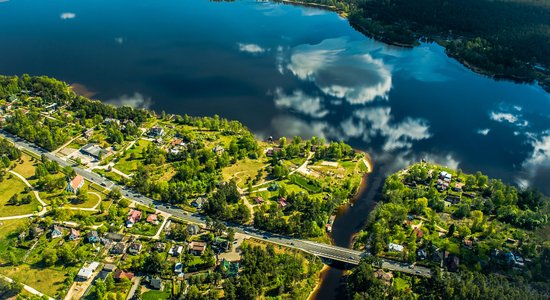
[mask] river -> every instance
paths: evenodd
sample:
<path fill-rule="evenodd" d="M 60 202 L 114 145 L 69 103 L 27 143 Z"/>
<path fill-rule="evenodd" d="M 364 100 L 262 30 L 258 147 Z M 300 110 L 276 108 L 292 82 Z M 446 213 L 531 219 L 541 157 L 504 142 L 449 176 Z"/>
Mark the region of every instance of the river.
<path fill-rule="evenodd" d="M 443 48 L 435 44 L 425 43 L 413 49 L 394 47 L 366 38 L 335 13 L 313 8 L 255 1 L 211 2 L 204 0 L 132 0 L 59 1 L 1 0 L 0 5 L 0 74 L 18 74 L 47 75 L 72 83 L 81 93 L 113 104 L 129 105 L 180 114 L 220 116 L 241 121 L 260 137 L 301 135 L 305 137 L 316 135 L 331 140 L 343 140 L 371 155 L 375 168 L 367 183 L 367 189 L 354 205 L 341 213 L 333 227 L 334 244 L 348 246 L 352 235 L 359 230 L 376 201 L 376 195 L 386 175 L 422 158 L 469 172 L 480 171 L 513 184 L 537 187 L 550 195 L 550 96 L 537 86 L 496 80 L 474 73 L 446 55 Z M 336 297 L 341 271 L 331 269 L 327 274 L 317 299 L 332 299 Z"/>

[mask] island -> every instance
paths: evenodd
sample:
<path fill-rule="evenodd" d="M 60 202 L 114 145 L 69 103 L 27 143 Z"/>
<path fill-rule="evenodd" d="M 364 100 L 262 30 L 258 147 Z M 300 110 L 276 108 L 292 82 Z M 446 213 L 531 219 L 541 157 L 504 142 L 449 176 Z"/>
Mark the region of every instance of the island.
<path fill-rule="evenodd" d="M 330 243 L 329 233 L 336 209 L 355 196 L 371 166 L 366 155 L 342 142 L 328 142 L 316 137 L 306 141 L 299 137 L 268 137 L 260 141 L 241 123 L 220 118 L 181 116 L 128 107 L 117 107 L 77 95 L 68 84 L 48 77 L 23 75 L 18 76 L 0 76 L 0 163 L 2 168 L 0 186 L 0 296 L 19 295 L 26 298 L 115 299 L 137 296 L 147 300 L 184 296 L 188 299 L 253 299 L 257 297 L 306 298 L 318 282 L 323 262 L 308 250 L 318 248 L 318 242 Z M 330 247 L 326 251 L 337 251 L 345 260 L 358 261 L 358 257 Z"/>

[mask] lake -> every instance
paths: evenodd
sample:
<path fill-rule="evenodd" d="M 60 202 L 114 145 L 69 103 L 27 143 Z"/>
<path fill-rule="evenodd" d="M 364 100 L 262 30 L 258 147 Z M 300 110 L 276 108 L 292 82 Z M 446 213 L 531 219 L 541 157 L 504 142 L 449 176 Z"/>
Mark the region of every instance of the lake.
<path fill-rule="evenodd" d="M 375 165 L 375 172 L 369 177 L 367 192 L 335 221 L 333 236 L 336 244 L 347 246 L 353 233 L 359 230 L 376 199 L 376 193 L 386 175 L 413 162 L 425 159 L 469 172 L 479 171 L 513 184 L 536 187 L 550 195 L 550 96 L 537 86 L 494 80 L 474 73 L 446 55 L 443 48 L 435 44 L 424 44 L 413 49 L 389 46 L 365 37 L 334 13 L 317 9 L 266 2 L 242 1 L 235 2 L 126 0 L 118 1 L 61 1 L 0 0 L 0 74 L 18 74 L 47 75 L 72 83 L 79 92 L 116 105 L 129 105 L 180 114 L 220 116 L 241 121 L 260 137 L 286 135 L 319 136 L 329 140 L 343 140 L 370 153 Z M 317 298 L 330 299 L 335 297 L 341 271 L 331 269 Z"/>

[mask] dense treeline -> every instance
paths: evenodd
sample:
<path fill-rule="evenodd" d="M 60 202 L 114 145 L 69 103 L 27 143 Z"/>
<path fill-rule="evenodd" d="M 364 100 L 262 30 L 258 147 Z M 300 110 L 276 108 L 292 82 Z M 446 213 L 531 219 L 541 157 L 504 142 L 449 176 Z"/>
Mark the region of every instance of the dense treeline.
<path fill-rule="evenodd" d="M 498 1 L 481 0 L 452 0 L 448 1 L 426 0 L 411 1 L 405 0 L 347 0 L 343 2 L 332 0 L 305 0 L 311 2 L 332 6 L 349 15 L 350 22 L 360 30 L 371 36 L 386 42 L 403 45 L 416 45 L 418 39 L 429 38 L 439 40 L 446 46 L 448 54 L 460 60 L 475 70 L 496 76 L 531 81 L 537 79 L 548 89 L 550 85 L 550 57 L 546 54 L 550 52 L 550 5 L 546 1 L 528 0 Z"/>
<path fill-rule="evenodd" d="M 53 150 L 59 147 L 69 140 L 72 134 L 70 130 L 64 122 L 53 119 L 45 118 L 37 112 L 33 111 L 29 112 L 26 114 L 20 110 L 16 110 L 6 122 L 5 129 L 9 132 L 23 138 L 48 150 Z"/>
<path fill-rule="evenodd" d="M 223 283 L 224 299 L 230 300 L 237 299 L 242 300 L 264 298 L 291 299 L 306 299 L 309 292 L 313 284 L 312 279 L 320 268 L 321 263 L 309 262 L 306 269 L 305 264 L 305 260 L 302 255 L 276 254 L 273 245 L 268 245 L 266 249 L 256 246 L 250 246 L 243 243 L 241 264 L 242 269 L 238 277 L 234 277 L 227 280 Z"/>
<path fill-rule="evenodd" d="M 21 151 L 18 149 L 10 142 L 8 140 L 0 139 L 0 168 L 6 168 L 10 166 L 11 162 L 20 159 L 21 155 Z"/>

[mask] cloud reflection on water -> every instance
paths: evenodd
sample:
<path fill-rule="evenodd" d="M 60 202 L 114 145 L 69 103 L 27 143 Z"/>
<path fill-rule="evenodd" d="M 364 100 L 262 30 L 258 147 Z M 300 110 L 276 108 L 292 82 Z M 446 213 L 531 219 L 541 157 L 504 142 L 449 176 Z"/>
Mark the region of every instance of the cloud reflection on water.
<path fill-rule="evenodd" d="M 359 42 L 350 42 L 344 38 L 336 39 L 327 39 L 316 45 L 300 45 L 291 49 L 290 59 L 287 68 L 299 79 L 311 81 L 324 93 L 330 96 L 347 100 L 350 104 L 362 104 L 370 102 L 378 98 L 386 99 L 392 86 L 392 80 L 390 70 L 386 67 L 381 59 L 375 59 L 369 54 L 362 51 Z"/>

